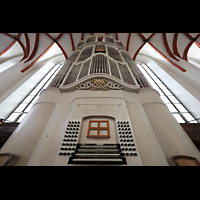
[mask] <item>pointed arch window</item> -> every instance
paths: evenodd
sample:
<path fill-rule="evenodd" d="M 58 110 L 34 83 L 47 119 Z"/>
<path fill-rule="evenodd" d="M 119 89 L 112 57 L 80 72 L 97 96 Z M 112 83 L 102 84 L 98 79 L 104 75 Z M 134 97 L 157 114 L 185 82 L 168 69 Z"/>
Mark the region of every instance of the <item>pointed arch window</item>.
<path fill-rule="evenodd" d="M 143 74 L 147 79 L 154 89 L 158 91 L 160 95 L 161 98 L 168 108 L 172 114 L 178 122 L 179 123 L 200 123 L 196 118 L 186 107 L 176 96 L 162 81 L 149 67 L 149 66 L 141 62 L 138 62 L 137 65 Z"/>
<path fill-rule="evenodd" d="M 64 61 L 61 62 L 53 66 L 45 75 L 35 86 L 23 99 L 15 108 L 5 119 L 4 121 L 9 123 L 10 122 L 16 122 L 20 123 L 24 118 L 30 110 L 39 97 L 40 92 L 44 89 L 46 89 L 50 82 L 52 81 L 56 74 L 59 70 L 64 64 Z"/>

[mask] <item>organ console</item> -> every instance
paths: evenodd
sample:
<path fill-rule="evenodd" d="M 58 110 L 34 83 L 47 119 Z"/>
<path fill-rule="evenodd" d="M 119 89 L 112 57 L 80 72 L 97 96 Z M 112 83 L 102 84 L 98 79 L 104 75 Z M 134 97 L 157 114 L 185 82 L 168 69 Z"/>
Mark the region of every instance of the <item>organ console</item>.
<path fill-rule="evenodd" d="M 67 123 L 65 134 L 59 154 L 61 156 L 70 156 L 69 159 L 68 164 L 127 164 L 126 159 L 127 156 L 137 156 L 136 150 L 133 137 L 134 137 L 133 133 L 131 129 L 129 121 L 117 121 L 117 128 L 119 140 L 119 144 L 81 144 L 77 143 L 78 141 L 80 126 L 80 121 L 74 121 L 72 120 Z"/>

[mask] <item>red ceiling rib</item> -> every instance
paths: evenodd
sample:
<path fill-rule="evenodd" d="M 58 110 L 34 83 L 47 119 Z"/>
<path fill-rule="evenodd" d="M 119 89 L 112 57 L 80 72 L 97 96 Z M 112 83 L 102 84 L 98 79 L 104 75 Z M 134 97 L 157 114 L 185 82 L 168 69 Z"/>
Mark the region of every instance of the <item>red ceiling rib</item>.
<path fill-rule="evenodd" d="M 57 41 L 56 43 L 59 47 L 64 55 L 66 60 L 68 59 L 67 53 L 65 51 L 62 47 Z"/>
<path fill-rule="evenodd" d="M 142 38 L 144 40 L 147 38 L 145 37 L 144 36 L 142 33 L 138 33 Z"/>
<path fill-rule="evenodd" d="M 28 56 L 27 52 L 23 44 L 19 39 L 19 38 L 21 34 L 22 33 L 18 33 L 16 37 L 14 37 L 15 41 L 16 39 L 17 41 L 21 47 L 24 53 L 24 54 L 23 58 L 18 62 L 20 62 L 24 59 L 28 57 Z"/>
<path fill-rule="evenodd" d="M 56 38 L 57 41 L 63 34 L 64 33 L 60 33 Z"/>
<path fill-rule="evenodd" d="M 187 58 L 187 54 L 190 48 L 194 41 L 193 41 L 189 42 L 189 43 L 186 47 L 183 54 L 183 59 L 187 61 L 188 61 Z"/>
<path fill-rule="evenodd" d="M 195 42 L 195 44 L 198 45 L 196 46 L 200 48 L 200 45 L 198 41 Z"/>
<path fill-rule="evenodd" d="M 163 54 L 159 48 L 159 50 L 149 42 L 149 39 L 153 37 L 156 33 L 152 33 L 148 38 L 143 35 L 142 33 L 138 33 L 142 39 L 144 41 L 143 42 L 139 48 L 138 48 L 133 57 L 133 60 L 135 60 L 137 56 L 145 44 L 147 43 L 155 50 L 166 60 L 174 66 L 183 72 L 187 71 L 181 67 L 173 61 L 179 61 L 179 58 L 186 60 L 187 62 L 187 55 L 189 50 L 193 43 L 195 43 L 200 49 L 200 43 L 196 39 L 200 37 L 200 33 L 197 34 L 196 37 L 188 33 L 184 33 L 190 40 L 188 44 L 185 48 L 183 54 L 183 58 L 180 55 L 178 51 L 179 46 L 177 42 L 179 33 L 174 33 L 173 40 L 173 44 L 172 49 L 170 49 L 169 42 L 166 33 L 163 33 L 163 38 L 164 46 L 166 49 L 167 54 Z M 33 43 L 34 46 L 32 52 L 30 52 L 30 39 L 28 34 L 26 33 L 18 33 L 17 36 L 12 36 L 11 34 L 7 33 L 2 33 L 9 37 L 15 39 L 14 40 L 5 50 L 0 53 L 0 57 L 1 56 L 9 50 L 16 43 L 14 42 L 18 42 L 20 46 L 21 46 L 24 53 L 24 54 L 23 58 L 19 61 L 26 59 L 25 63 L 31 60 L 35 57 L 37 50 L 38 52 L 39 38 L 39 33 L 35 33 L 35 43 Z M 21 71 L 24 72 L 32 66 L 46 53 L 47 53 L 50 48 L 56 43 L 62 52 L 66 60 L 69 57 L 62 46 L 62 43 L 59 43 L 59 39 L 62 37 L 63 33 L 59 33 L 57 37 L 53 38 L 50 34 L 46 33 L 45 34 L 54 41 L 53 42 L 38 58 L 37 58 L 28 66 L 24 69 Z M 131 39 L 131 33 L 129 33 L 127 39 L 126 50 L 129 51 Z M 69 33 L 70 34 L 71 44 L 72 49 L 74 52 L 75 48 L 73 34 Z M 19 38 L 21 34 L 24 34 L 25 39 L 25 43 L 20 41 Z M 116 40 L 119 40 L 118 34 L 114 32 Z M 81 40 L 85 39 L 84 38 L 84 33 L 81 33 Z M 94 32 L 90 34 L 94 35 Z M 105 33 L 105 35 L 107 34 L 109 33 Z"/>
<path fill-rule="evenodd" d="M 0 53 L 0 57 L 1 56 L 9 50 L 16 42 L 17 41 L 13 41 L 5 50 Z"/>
<path fill-rule="evenodd" d="M 190 40 L 194 38 L 188 33 L 184 33 Z"/>
<path fill-rule="evenodd" d="M 195 38 L 196 38 L 200 37 L 200 33 L 196 35 Z"/>
<path fill-rule="evenodd" d="M 162 53 L 153 45 L 149 42 L 147 43 L 155 50 L 166 60 L 171 64 L 177 68 L 178 69 L 182 71 L 182 72 L 186 72 L 187 71 L 172 61 Z M 143 40 L 147 39 L 142 35 L 144 34 L 140 33 L 139 34 L 143 39 Z M 147 38 L 149 39 L 154 35 L 156 34 L 154 33 L 149 37 Z M 135 57 L 135 54 L 133 59 L 136 58 L 137 54 Z M 140 48 L 141 49 L 143 46 L 140 47 Z M 139 53 L 139 51 L 136 52 Z"/>
<path fill-rule="evenodd" d="M 30 41 L 27 33 L 24 33 L 26 41 L 26 51 L 29 57 L 30 49 Z"/>
<path fill-rule="evenodd" d="M 5 53 L 15 44 L 17 40 L 13 41 L 5 50 L 0 53 L 0 57 L 1 56 Z M 7 33 L 3 33 L 6 35 L 13 38 L 15 37 L 11 35 Z M 22 33 L 18 33 L 18 35 L 16 37 L 18 39 L 21 34 Z"/>
<path fill-rule="evenodd" d="M 186 70 L 175 63 L 168 58 L 162 53 L 154 46 L 149 42 L 148 44 L 155 50 L 166 60 L 171 64 L 181 71 L 184 72 L 186 72 Z"/>
<path fill-rule="evenodd" d="M 148 40 L 152 38 L 156 33 L 153 33 L 147 38 L 141 33 L 138 34 L 143 38 L 141 39 L 145 40 L 149 39 Z M 145 42 L 146 41 L 144 41 L 144 42 Z"/>
<path fill-rule="evenodd" d="M 139 52 L 146 43 L 144 42 L 138 49 L 134 55 L 133 58 L 134 62 Z"/>
<path fill-rule="evenodd" d="M 187 58 L 187 54 L 194 41 L 190 41 L 192 42 L 189 42 L 184 51 L 183 55 L 183 59 L 187 61 L 188 61 Z M 183 33 L 191 40 L 194 38 L 188 33 Z"/>
<path fill-rule="evenodd" d="M 28 55 L 28 54 L 23 44 L 19 39 L 18 42 L 23 50 L 24 54 L 23 58 L 18 62 L 20 62 L 29 56 Z"/>
<path fill-rule="evenodd" d="M 18 33 L 16 37 L 17 38 L 19 38 L 21 34 L 22 33 Z"/>
<path fill-rule="evenodd" d="M 72 47 L 73 52 L 75 50 L 73 38 L 72 33 L 69 33 L 70 35 Z"/>
<path fill-rule="evenodd" d="M 25 63 L 29 61 L 34 57 L 36 53 L 38 48 L 39 38 L 39 33 L 36 33 L 36 35 L 34 47 L 32 52 L 30 56 L 24 63 Z"/>
<path fill-rule="evenodd" d="M 127 43 L 126 47 L 126 51 L 130 50 L 129 49 L 129 45 L 130 41 L 131 33 L 129 33 Z"/>
<path fill-rule="evenodd" d="M 195 41 L 195 44 L 198 45 L 196 46 L 200 48 L 200 45 L 198 41 Z M 200 37 L 200 33 L 196 36 L 194 37 L 196 38 Z"/>
<path fill-rule="evenodd" d="M 116 40 L 120 40 L 118 38 L 118 34 L 116 33 L 115 32 Z"/>
<path fill-rule="evenodd" d="M 146 43 L 148 41 L 144 41 L 144 43 L 140 46 L 136 52 L 133 57 L 134 62 L 138 54 L 142 48 Z M 146 37 L 141 33 L 138 34 L 142 37 L 143 40 L 146 40 Z M 152 38 L 155 34 L 156 33 L 152 33 L 148 38 L 148 39 Z"/>
<path fill-rule="evenodd" d="M 152 33 L 148 38 L 149 39 L 153 37 L 156 33 Z"/>
<path fill-rule="evenodd" d="M 68 59 L 68 55 L 67 54 L 60 44 L 59 44 L 58 40 L 63 34 L 64 33 L 60 33 L 56 38 L 56 43 L 59 47 L 64 55 L 66 60 Z"/>
<path fill-rule="evenodd" d="M 42 54 L 29 65 L 25 68 L 20 71 L 23 73 L 33 66 L 41 57 L 43 57 L 54 44 L 54 42 L 52 43 L 51 44 Z"/>
<path fill-rule="evenodd" d="M 193 38 L 189 33 L 185 33 L 186 36 L 191 40 L 193 41 L 191 41 L 189 42 L 184 51 L 183 55 L 183 59 L 187 61 L 188 61 L 187 56 L 189 50 L 193 43 L 195 42 L 195 43 L 200 49 L 200 43 L 199 45 L 198 41 L 193 40 L 193 39 L 197 38 L 196 39 L 200 36 L 200 34 L 198 34 Z"/>
<path fill-rule="evenodd" d="M 7 33 L 3 33 L 6 35 L 12 38 L 13 38 L 15 37 Z"/>
<path fill-rule="evenodd" d="M 81 38 L 82 41 L 84 37 L 84 33 L 82 33 Z"/>
<path fill-rule="evenodd" d="M 169 56 L 178 61 L 179 61 L 173 54 L 170 49 L 167 41 L 166 33 L 163 33 L 163 39 L 165 47 L 169 55 Z"/>
<path fill-rule="evenodd" d="M 179 33 L 175 33 L 174 35 L 173 42 L 173 51 L 174 55 L 179 56 L 177 57 L 182 58 L 179 53 L 177 48 L 177 44 L 178 36 Z"/>
<path fill-rule="evenodd" d="M 45 34 L 53 40 L 55 39 L 50 35 L 51 34 L 46 33 Z"/>
<path fill-rule="evenodd" d="M 59 44 L 57 40 L 64 34 L 62 33 L 61 33 L 55 38 L 57 39 L 55 39 L 52 37 L 47 33 L 45 34 L 48 35 L 53 41 L 51 45 L 36 59 L 29 65 L 25 68 L 20 71 L 23 73 L 33 66 L 39 59 L 45 55 L 54 44 L 55 40 L 56 41 L 56 43 L 61 50 L 64 55 L 67 61 L 68 57 L 66 53 L 60 44 Z"/>

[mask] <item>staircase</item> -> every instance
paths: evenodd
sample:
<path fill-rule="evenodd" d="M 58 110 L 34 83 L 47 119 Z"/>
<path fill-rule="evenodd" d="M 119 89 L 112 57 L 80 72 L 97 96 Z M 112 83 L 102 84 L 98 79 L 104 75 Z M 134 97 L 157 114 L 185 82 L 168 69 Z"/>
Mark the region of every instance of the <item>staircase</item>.
<path fill-rule="evenodd" d="M 77 144 L 75 152 L 72 155 L 69 159 L 68 164 L 127 164 L 126 159 L 122 153 L 119 144 Z"/>

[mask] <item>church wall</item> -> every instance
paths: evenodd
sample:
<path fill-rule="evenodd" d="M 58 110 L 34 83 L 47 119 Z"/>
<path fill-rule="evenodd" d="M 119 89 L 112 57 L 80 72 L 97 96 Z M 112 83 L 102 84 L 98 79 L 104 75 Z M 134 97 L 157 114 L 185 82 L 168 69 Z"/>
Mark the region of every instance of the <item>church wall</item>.
<path fill-rule="evenodd" d="M 172 165 L 171 158 L 172 156 L 179 155 L 185 155 L 200 158 L 200 155 L 198 150 L 189 137 L 185 132 L 178 122 L 176 121 L 167 107 L 162 101 L 159 97 L 159 95 L 155 93 L 154 94 L 147 91 L 146 93 L 144 89 L 143 90 L 141 93 L 140 91 L 138 96 L 142 105 L 156 136 L 165 155 L 170 165 L 171 163 Z"/>
<path fill-rule="evenodd" d="M 143 102 L 143 107 L 154 131 L 169 163 L 172 164 L 171 157 L 177 155 L 185 155 L 195 157 L 200 160 L 200 154 L 198 150 L 189 137 L 185 132 L 181 126 L 174 119 L 167 107 L 164 104 L 151 102 Z"/>
<path fill-rule="evenodd" d="M 36 145 L 34 150 L 27 165 L 32 166 L 49 166 L 53 165 L 55 157 L 57 156 L 57 153 L 60 148 L 60 143 L 63 139 L 63 134 L 65 131 L 66 123 L 66 119 L 67 119 L 70 112 L 71 107 L 71 103 L 69 102 L 65 103 L 56 105 L 49 119 L 37 144 Z"/>
<path fill-rule="evenodd" d="M 156 166 L 154 165 L 160 166 L 164 165 L 165 166 L 169 165 L 167 161 L 164 153 L 161 147 L 148 118 L 140 102 L 138 96 L 141 94 L 135 94 L 123 91 L 126 97 L 126 104 L 129 115 L 130 118 L 133 125 L 133 129 L 135 134 L 139 150 L 143 164 L 143 165 L 148 166 Z M 152 89 L 149 93 L 148 91 L 151 89 L 147 89 L 145 95 L 147 96 L 144 98 L 151 98 L 151 102 L 153 97 L 154 97 L 154 102 L 158 101 L 157 94 Z"/>
<path fill-rule="evenodd" d="M 81 121 L 81 129 L 79 134 L 78 143 L 100 143 L 107 144 L 105 143 L 113 144 L 119 143 L 119 141 L 116 124 L 117 120 L 124 120 L 129 121 L 130 119 L 127 111 L 126 104 L 124 100 L 123 92 L 115 90 L 103 91 L 94 91 L 86 90 L 82 91 L 76 90 L 74 93 L 74 97 L 70 113 L 67 120 L 74 120 Z M 89 120 L 96 120 L 94 119 L 105 120 L 109 120 L 110 132 L 111 138 L 88 138 L 86 137 L 88 129 L 88 124 Z M 142 165 L 141 157 L 137 149 L 138 157 L 127 157 L 127 161 L 129 165 Z M 67 165 L 68 160 L 67 157 L 59 156 L 59 148 L 57 151 L 57 155 L 55 159 L 54 165 Z M 61 147 L 63 135 L 59 146 Z M 136 149 L 137 147 L 137 140 L 136 143 Z M 69 94 L 65 93 L 66 95 Z"/>
<path fill-rule="evenodd" d="M 42 104 L 37 104 L 33 106 L 33 107 L 26 117 L 19 125 L 1 149 L 1 153 L 11 153 L 15 155 L 11 162 L 10 161 L 9 165 L 27 165 L 28 162 L 41 136 L 42 135 L 46 125 L 55 107 L 55 103 L 40 103 Z"/>
<path fill-rule="evenodd" d="M 81 126 L 78 139 L 78 143 L 119 143 L 116 122 L 121 120 L 130 121 L 134 137 L 135 146 L 138 156 L 127 156 L 126 158 L 128 165 L 143 165 L 147 166 L 154 165 L 169 165 L 171 161 L 172 156 L 182 154 L 195 157 L 200 160 L 199 152 L 184 131 L 171 114 L 160 98 L 158 93 L 152 89 L 142 89 L 137 93 L 130 92 L 122 90 L 97 91 L 83 90 L 77 90 L 66 93 L 60 93 L 59 89 L 47 89 L 42 92 L 40 97 L 27 116 L 18 127 L 1 149 L 1 153 L 6 152 L 12 153 L 16 156 L 10 164 L 11 165 L 67 165 L 69 156 L 59 156 L 68 121 L 73 120 L 81 121 Z M 92 119 L 104 119 L 109 120 L 110 124 L 111 137 L 107 139 L 90 138 L 86 138 L 86 134 L 88 126 L 88 121 Z"/>

